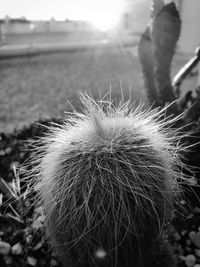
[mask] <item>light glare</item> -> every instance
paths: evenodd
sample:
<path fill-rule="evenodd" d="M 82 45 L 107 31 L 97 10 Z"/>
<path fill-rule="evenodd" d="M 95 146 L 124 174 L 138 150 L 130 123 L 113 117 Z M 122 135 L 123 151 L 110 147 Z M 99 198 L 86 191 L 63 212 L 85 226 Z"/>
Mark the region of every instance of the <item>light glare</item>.
<path fill-rule="evenodd" d="M 88 21 L 92 24 L 97 28 L 103 31 L 106 31 L 111 29 L 115 27 L 119 24 L 123 10 L 123 2 L 119 0 L 101 0 L 101 1 L 98 5 L 94 5 L 94 0 L 93 1 L 93 9 L 91 9 L 91 11 L 88 15 Z"/>
<path fill-rule="evenodd" d="M 2 19 L 7 14 L 11 17 L 19 17 L 24 16 L 28 19 L 43 19 L 47 20 L 53 17 L 58 20 L 63 20 L 67 19 L 76 20 L 84 20 L 89 22 L 95 27 L 103 31 L 106 31 L 115 27 L 119 23 L 124 7 L 124 0 L 66 0 L 51 0 L 53 1 L 43 0 L 42 2 L 39 0 L 4 0 L 1 5 L 0 16 Z"/>

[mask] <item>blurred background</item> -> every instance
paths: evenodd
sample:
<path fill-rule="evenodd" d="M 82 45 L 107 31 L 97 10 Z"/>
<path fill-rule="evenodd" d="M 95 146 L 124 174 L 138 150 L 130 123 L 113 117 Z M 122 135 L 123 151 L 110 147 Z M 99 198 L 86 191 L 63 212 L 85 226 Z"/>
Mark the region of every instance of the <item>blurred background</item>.
<path fill-rule="evenodd" d="M 73 105 L 78 106 L 77 95 L 81 92 L 90 92 L 95 97 L 102 96 L 111 88 L 114 97 L 120 98 L 122 88 L 126 98 L 131 97 L 132 101 L 145 103 L 148 107 L 148 100 L 143 85 L 137 47 L 140 39 L 150 19 L 151 0 L 48 0 L 1 0 L 0 7 L 0 132 L 11 132 L 15 128 L 20 128 L 42 118 L 56 118 L 63 117 L 64 113 L 69 107 L 67 99 L 71 101 Z M 171 72 L 172 78 L 191 57 L 195 49 L 200 43 L 199 27 L 200 23 L 200 1 L 194 0 L 175 0 L 182 22 L 181 35 L 178 42 Z M 190 76 L 183 84 L 183 90 L 196 88 L 200 82 L 198 65 L 192 72 Z"/>

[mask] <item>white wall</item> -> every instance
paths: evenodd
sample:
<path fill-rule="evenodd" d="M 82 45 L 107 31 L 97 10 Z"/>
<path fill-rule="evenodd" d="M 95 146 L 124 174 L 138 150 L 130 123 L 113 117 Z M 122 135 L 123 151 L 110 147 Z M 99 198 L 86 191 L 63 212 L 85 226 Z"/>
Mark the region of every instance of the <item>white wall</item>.
<path fill-rule="evenodd" d="M 195 48 L 199 45 L 200 45 L 200 0 L 182 0 L 181 17 L 182 21 L 182 25 L 181 36 L 179 42 L 179 49 L 184 52 L 191 53 L 193 53 Z"/>

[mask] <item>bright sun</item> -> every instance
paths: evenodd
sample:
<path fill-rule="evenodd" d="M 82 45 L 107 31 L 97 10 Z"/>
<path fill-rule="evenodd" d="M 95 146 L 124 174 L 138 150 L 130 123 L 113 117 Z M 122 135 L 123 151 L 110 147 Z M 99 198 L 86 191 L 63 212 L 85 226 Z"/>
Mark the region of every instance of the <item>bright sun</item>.
<path fill-rule="evenodd" d="M 123 12 L 123 4 L 122 0 L 105 0 L 97 1 L 91 0 L 93 1 L 87 1 L 89 6 L 85 6 L 85 12 L 88 14 L 87 19 L 94 26 L 99 29 L 103 31 L 106 31 L 111 29 L 118 25 L 119 21 L 120 23 L 121 16 Z"/>
<path fill-rule="evenodd" d="M 19 17 L 23 15 L 29 19 L 34 19 L 38 20 L 43 19 L 47 20 L 53 17 L 59 20 L 64 20 L 68 18 L 72 20 L 83 20 L 88 21 L 95 27 L 103 31 L 109 30 L 115 27 L 120 21 L 122 14 L 124 10 L 125 0 L 50 0 L 52 1 L 46 0 L 3 0 L 1 5 L 0 14 L 0 18 L 8 14 L 9 16 L 14 17 Z"/>

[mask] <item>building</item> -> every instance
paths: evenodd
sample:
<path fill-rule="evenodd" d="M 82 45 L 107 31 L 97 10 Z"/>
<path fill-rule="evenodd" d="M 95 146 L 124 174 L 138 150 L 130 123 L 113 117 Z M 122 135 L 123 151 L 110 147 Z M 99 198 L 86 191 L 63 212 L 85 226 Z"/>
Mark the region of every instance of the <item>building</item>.
<path fill-rule="evenodd" d="M 30 21 L 28 21 L 25 17 L 19 18 L 11 18 L 8 16 L 7 15 L 3 21 L 2 19 L 1 28 L 1 33 L 4 34 L 13 34 L 24 33 L 28 33 L 30 30 Z"/>

